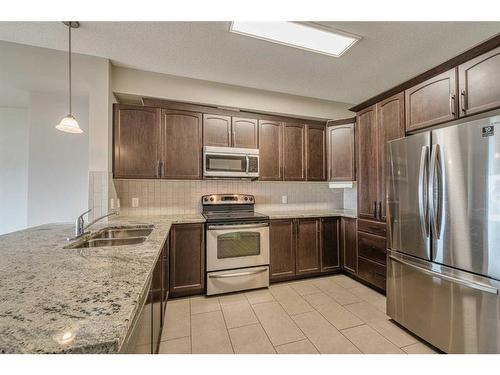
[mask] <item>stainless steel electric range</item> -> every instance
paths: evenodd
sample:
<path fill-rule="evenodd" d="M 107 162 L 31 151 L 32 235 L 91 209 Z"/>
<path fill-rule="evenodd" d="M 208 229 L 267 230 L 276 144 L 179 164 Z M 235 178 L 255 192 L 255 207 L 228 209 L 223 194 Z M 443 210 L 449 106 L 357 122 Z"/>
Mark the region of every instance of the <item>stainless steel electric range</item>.
<path fill-rule="evenodd" d="M 253 195 L 235 194 L 216 194 L 202 196 L 203 215 L 207 221 L 206 230 L 207 289 L 207 295 L 211 295 L 265 287 L 269 287 L 269 217 L 254 211 L 255 199 Z"/>

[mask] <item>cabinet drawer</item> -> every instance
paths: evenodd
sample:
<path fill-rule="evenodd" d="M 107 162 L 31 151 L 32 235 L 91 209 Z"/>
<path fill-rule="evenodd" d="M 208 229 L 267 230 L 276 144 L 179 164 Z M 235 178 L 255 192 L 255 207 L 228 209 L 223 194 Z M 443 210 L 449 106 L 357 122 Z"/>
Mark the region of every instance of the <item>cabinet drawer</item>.
<path fill-rule="evenodd" d="M 384 264 L 386 263 L 386 238 L 362 232 L 358 232 L 358 254 L 368 259 Z"/>
<path fill-rule="evenodd" d="M 358 276 L 369 283 L 381 289 L 386 290 L 386 267 L 380 264 L 369 260 L 362 257 L 358 257 Z"/>
<path fill-rule="evenodd" d="M 386 223 L 384 222 L 374 221 L 368 220 L 358 219 L 358 230 L 360 231 L 369 233 L 374 234 L 380 236 L 386 236 Z"/>

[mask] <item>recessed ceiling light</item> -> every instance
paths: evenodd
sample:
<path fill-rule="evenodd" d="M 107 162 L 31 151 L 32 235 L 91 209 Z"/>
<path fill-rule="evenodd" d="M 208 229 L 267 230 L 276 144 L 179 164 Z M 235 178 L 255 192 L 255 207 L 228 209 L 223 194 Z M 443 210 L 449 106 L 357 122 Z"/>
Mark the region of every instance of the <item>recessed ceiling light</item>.
<path fill-rule="evenodd" d="M 247 22 L 233 21 L 230 28 L 230 32 L 236 33 L 264 40 L 330 56 L 339 57 L 344 53 L 361 38 L 357 36 L 332 29 L 315 24 L 290 22 L 285 21 L 277 22 Z"/>

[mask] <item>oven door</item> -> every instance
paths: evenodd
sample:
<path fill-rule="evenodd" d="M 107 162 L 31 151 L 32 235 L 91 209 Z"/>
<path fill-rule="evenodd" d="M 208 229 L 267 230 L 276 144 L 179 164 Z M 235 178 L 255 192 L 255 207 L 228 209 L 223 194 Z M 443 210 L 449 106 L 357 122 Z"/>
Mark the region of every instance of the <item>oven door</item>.
<path fill-rule="evenodd" d="M 265 265 L 269 265 L 269 223 L 253 223 L 251 224 L 209 224 L 207 230 L 207 271 L 225 270 L 248 267 Z"/>

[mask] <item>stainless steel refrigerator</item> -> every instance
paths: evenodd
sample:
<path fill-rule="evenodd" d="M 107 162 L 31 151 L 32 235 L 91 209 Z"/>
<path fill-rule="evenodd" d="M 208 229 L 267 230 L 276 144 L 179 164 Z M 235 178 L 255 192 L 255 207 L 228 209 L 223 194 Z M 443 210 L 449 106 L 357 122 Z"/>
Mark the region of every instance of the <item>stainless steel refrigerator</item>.
<path fill-rule="evenodd" d="M 387 314 L 397 322 L 446 353 L 500 353 L 500 182 L 500 115 L 413 135 L 388 143 L 387 204 L 388 239 L 387 268 Z"/>

